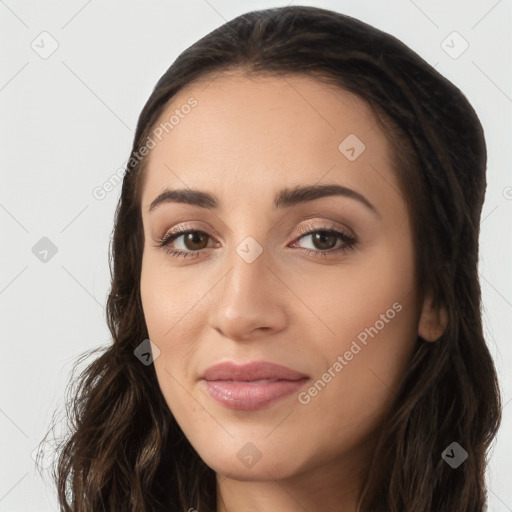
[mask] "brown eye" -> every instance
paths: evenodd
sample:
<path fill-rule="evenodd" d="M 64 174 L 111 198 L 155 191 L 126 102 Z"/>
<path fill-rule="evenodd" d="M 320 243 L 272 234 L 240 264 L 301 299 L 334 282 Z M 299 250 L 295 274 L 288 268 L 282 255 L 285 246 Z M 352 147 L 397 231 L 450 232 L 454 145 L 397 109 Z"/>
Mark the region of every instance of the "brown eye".
<path fill-rule="evenodd" d="M 208 241 L 208 237 L 210 236 L 205 233 L 198 231 L 193 231 L 180 235 L 183 236 L 183 241 L 185 248 L 192 251 L 199 250 L 206 248 Z"/>
<path fill-rule="evenodd" d="M 158 241 L 157 246 L 164 249 L 165 251 L 174 256 L 187 257 L 199 254 L 202 250 L 207 248 L 210 237 L 211 236 L 202 231 L 190 229 L 182 229 L 184 230 L 173 233 L 172 232 L 166 235 Z"/>
<path fill-rule="evenodd" d="M 316 249 L 321 250 L 327 250 L 331 249 L 335 247 L 338 239 L 340 237 L 331 231 L 319 231 L 312 234 L 312 240 L 314 245 Z"/>
<path fill-rule="evenodd" d="M 325 227 L 314 228 L 311 224 L 298 230 L 303 234 L 294 242 L 298 245 L 309 255 L 327 257 L 335 254 L 347 252 L 356 246 L 357 238 L 337 229 L 333 225 L 331 228 Z M 304 244 L 309 245 L 309 247 L 305 247 Z"/>

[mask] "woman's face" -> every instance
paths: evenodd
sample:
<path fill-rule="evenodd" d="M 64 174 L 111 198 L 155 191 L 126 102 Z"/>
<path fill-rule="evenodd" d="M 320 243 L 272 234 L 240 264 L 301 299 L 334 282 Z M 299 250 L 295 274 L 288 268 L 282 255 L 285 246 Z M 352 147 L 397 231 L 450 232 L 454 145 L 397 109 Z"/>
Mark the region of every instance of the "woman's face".
<path fill-rule="evenodd" d="M 361 465 L 370 450 L 372 439 L 405 371 L 417 337 L 422 305 L 417 302 L 414 276 L 411 223 L 392 166 L 392 150 L 368 106 L 355 95 L 306 77 L 248 79 L 238 73 L 191 85 L 179 93 L 166 108 L 147 142 L 150 152 L 142 193 L 142 211 L 145 240 L 141 279 L 142 302 L 150 339 L 160 351 L 154 362 L 158 383 L 173 415 L 202 459 L 218 473 L 239 480 L 286 479 L 323 468 L 336 477 Z M 280 373 L 265 365 L 206 372 L 211 366 L 229 362 L 238 365 L 267 362 L 286 367 L 296 373 Z M 157 242 L 173 230 L 185 231 L 164 247 L 157 247 Z M 153 203 L 165 190 L 184 190 L 157 203 Z"/>

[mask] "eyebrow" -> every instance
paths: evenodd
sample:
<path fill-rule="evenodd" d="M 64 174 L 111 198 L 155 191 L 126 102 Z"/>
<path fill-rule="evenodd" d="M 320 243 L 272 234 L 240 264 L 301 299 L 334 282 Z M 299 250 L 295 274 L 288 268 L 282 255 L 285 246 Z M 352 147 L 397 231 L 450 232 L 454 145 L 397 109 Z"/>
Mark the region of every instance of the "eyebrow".
<path fill-rule="evenodd" d="M 338 184 L 326 184 L 322 185 L 300 186 L 293 188 L 281 189 L 274 198 L 273 209 L 282 209 L 291 207 L 301 203 L 312 201 L 321 198 L 331 196 L 341 196 L 356 200 L 365 206 L 376 216 L 381 217 L 381 215 L 378 211 L 363 195 L 356 191 Z M 220 203 L 216 196 L 207 192 L 191 189 L 173 189 L 167 188 L 155 198 L 147 211 L 151 212 L 161 205 L 167 203 L 183 203 L 211 210 L 218 208 Z"/>

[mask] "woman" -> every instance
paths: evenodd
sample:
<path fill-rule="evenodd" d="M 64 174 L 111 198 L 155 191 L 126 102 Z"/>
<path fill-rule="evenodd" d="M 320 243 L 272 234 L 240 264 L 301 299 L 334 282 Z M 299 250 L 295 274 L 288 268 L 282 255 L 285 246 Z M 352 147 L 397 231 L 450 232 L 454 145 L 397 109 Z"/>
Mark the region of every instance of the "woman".
<path fill-rule="evenodd" d="M 116 214 L 112 251 L 112 290 L 108 299 L 108 322 L 114 342 L 84 371 L 72 402 L 73 431 L 62 448 L 56 475 L 62 511 L 182 511 L 297 510 L 482 512 L 486 505 L 485 456 L 500 424 L 500 399 L 495 369 L 483 337 L 477 267 L 479 224 L 485 189 L 486 148 L 481 123 L 461 91 L 397 39 L 351 17 L 314 7 L 286 7 L 246 13 L 218 28 L 183 52 L 158 82 L 140 116 Z"/>

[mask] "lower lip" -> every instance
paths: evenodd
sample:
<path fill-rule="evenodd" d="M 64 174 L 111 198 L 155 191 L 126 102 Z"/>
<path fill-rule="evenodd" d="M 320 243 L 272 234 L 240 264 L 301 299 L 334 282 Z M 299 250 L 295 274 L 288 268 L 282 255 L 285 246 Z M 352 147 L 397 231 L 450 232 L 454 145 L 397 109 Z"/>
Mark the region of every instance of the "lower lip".
<path fill-rule="evenodd" d="M 298 380 L 280 380 L 272 382 L 260 383 L 255 383 L 240 381 L 221 380 L 215 381 L 205 381 L 207 390 L 211 397 L 226 407 L 231 409 L 244 410 L 258 410 L 266 407 L 278 400 L 299 391 L 309 379 L 305 378 Z"/>

